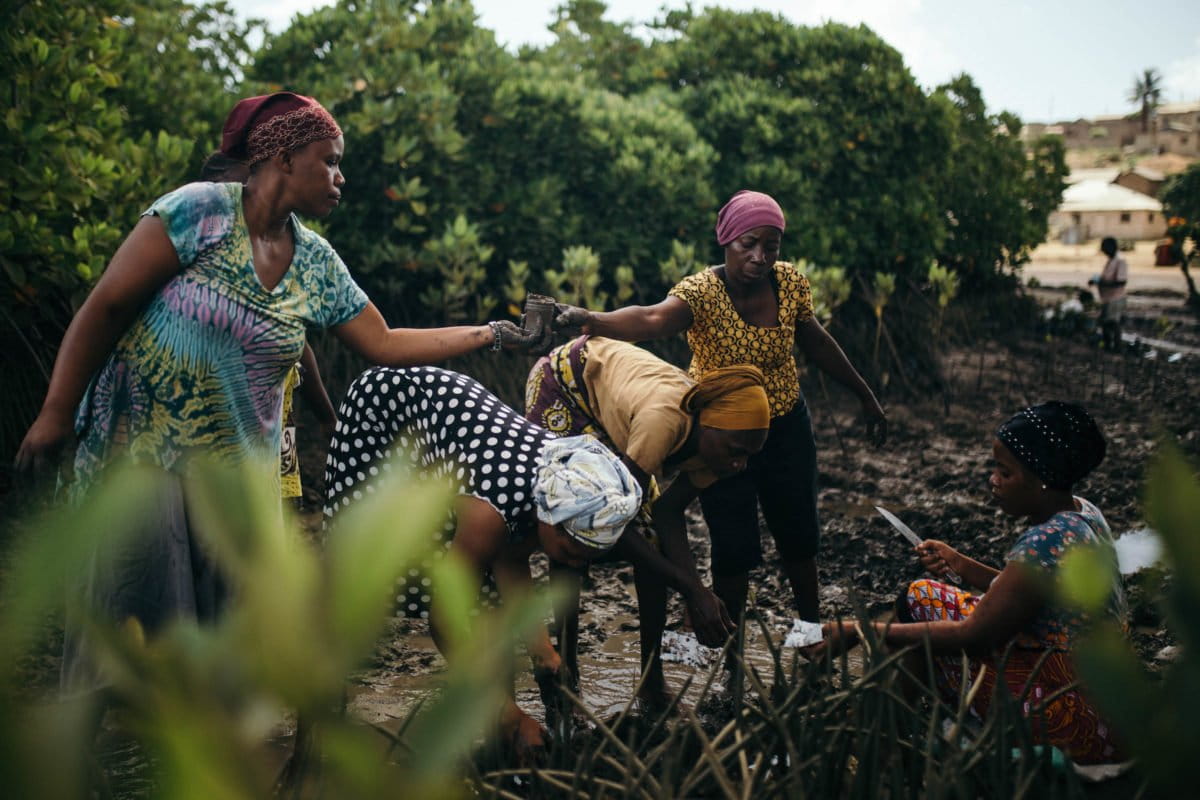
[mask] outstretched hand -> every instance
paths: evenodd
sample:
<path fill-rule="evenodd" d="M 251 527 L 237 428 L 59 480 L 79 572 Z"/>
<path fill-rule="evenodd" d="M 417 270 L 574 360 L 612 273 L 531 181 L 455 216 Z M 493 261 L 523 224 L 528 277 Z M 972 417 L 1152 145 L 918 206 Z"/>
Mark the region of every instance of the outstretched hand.
<path fill-rule="evenodd" d="M 528 351 L 541 342 L 543 335 L 543 331 L 526 331 L 511 321 L 503 320 L 490 323 L 502 349 Z"/>
<path fill-rule="evenodd" d="M 699 642 L 707 647 L 721 647 L 736 630 L 736 625 L 731 619 L 725 605 L 711 590 L 702 587 L 693 597 L 689 598 L 687 605 L 693 629 Z"/>
<path fill-rule="evenodd" d="M 592 322 L 592 312 L 585 308 L 564 304 L 555 303 L 555 315 L 553 325 L 555 330 L 573 335 L 581 333 L 589 333 L 585 328 Z"/>

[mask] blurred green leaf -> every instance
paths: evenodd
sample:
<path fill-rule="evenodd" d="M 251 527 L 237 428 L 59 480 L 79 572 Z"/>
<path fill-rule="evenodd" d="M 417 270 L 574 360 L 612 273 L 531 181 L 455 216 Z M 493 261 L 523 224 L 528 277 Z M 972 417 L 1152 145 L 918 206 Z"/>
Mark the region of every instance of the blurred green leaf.
<path fill-rule="evenodd" d="M 1064 558 L 1061 565 L 1059 587 L 1064 601 L 1073 606 L 1092 612 L 1101 612 L 1109 599 L 1112 592 L 1113 579 L 1111 561 L 1110 557 L 1097 548 L 1073 548 Z"/>

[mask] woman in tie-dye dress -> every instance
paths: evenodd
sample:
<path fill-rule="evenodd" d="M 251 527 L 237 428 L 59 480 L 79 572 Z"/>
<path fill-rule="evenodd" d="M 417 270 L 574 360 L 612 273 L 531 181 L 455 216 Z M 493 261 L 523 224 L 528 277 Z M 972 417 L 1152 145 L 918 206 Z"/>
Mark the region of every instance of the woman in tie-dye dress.
<path fill-rule="evenodd" d="M 343 136 L 332 116 L 312 98 L 284 92 L 239 101 L 225 123 L 221 153 L 247 164 L 247 183 L 194 183 L 155 200 L 120 248 L 65 333 L 44 404 L 17 453 L 17 470 L 35 470 L 51 461 L 75 433 L 77 440 L 72 496 L 83 496 L 118 456 L 157 468 L 161 477 L 138 510 L 136 545 L 95 560 L 91 574 L 79 582 L 89 614 L 119 621 L 134 617 L 151 633 L 175 617 L 212 619 L 226 599 L 226 587 L 189 526 L 185 488 L 188 465 L 195 456 L 262 466 L 262 475 L 278 480 L 282 399 L 286 374 L 302 353 L 307 327 L 329 328 L 352 349 L 372 362 L 395 366 L 429 363 L 491 345 L 522 346 L 527 338 L 511 322 L 426 330 L 390 329 L 327 241 L 304 226 L 297 215 L 325 217 L 340 203 Z M 87 644 L 73 620 L 68 620 L 63 670 L 64 685 L 84 688 L 93 682 Z"/>

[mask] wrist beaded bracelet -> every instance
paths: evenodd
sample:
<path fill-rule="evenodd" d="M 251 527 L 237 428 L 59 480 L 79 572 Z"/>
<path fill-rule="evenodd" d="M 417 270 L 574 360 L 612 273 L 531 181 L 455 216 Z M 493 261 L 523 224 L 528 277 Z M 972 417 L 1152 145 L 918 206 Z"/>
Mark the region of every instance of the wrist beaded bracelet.
<path fill-rule="evenodd" d="M 491 328 L 493 335 L 493 341 L 490 348 L 493 351 L 498 351 L 502 349 L 502 339 L 500 323 L 494 320 L 488 322 L 488 326 Z"/>

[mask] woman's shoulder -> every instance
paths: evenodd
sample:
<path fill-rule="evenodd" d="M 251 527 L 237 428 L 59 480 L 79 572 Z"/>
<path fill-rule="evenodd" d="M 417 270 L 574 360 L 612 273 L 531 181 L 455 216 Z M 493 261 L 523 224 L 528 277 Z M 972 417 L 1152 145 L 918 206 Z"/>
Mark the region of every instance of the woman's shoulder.
<path fill-rule="evenodd" d="M 1008 560 L 1057 560 L 1070 547 L 1077 544 L 1091 544 L 1111 538 L 1107 523 L 1098 508 L 1084 500 L 1078 511 L 1062 511 L 1053 515 L 1046 521 L 1029 527 L 1021 533 L 1009 551 Z"/>
<path fill-rule="evenodd" d="M 781 284 L 788 283 L 808 287 L 808 280 L 805 274 L 797 264 L 787 261 L 775 261 L 774 270 L 777 279 Z"/>
<path fill-rule="evenodd" d="M 200 217 L 222 216 L 234 212 L 241 194 L 240 184 L 201 181 L 183 185 L 159 197 L 150 207 L 150 211 L 157 213 L 166 210 L 177 211 L 185 208 L 191 216 Z"/>
<path fill-rule="evenodd" d="M 681 291 L 693 292 L 698 291 L 709 291 L 714 287 L 718 287 L 722 285 L 715 267 L 710 266 L 704 268 L 697 272 L 687 276 L 678 281 L 668 294 L 675 294 Z"/>

